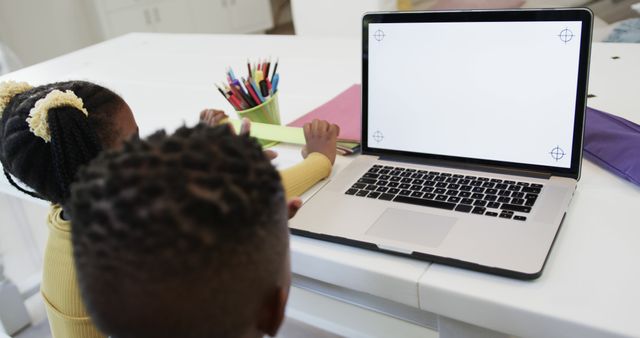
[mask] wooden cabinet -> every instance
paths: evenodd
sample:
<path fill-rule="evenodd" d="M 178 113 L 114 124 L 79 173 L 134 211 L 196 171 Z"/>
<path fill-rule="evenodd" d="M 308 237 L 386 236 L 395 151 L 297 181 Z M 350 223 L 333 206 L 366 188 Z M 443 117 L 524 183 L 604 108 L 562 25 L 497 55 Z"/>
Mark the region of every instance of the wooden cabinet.
<path fill-rule="evenodd" d="M 234 32 L 234 29 L 231 18 L 229 14 L 229 0 L 188 0 L 192 9 L 192 14 L 196 32 L 202 32 L 209 33 L 213 27 L 215 29 L 214 33 L 230 33 Z"/>
<path fill-rule="evenodd" d="M 150 15 L 147 8 L 143 7 L 137 8 L 118 9 L 105 14 L 105 21 L 102 26 L 104 35 L 108 38 L 118 36 L 132 31 L 147 32 L 153 31 L 153 27 Z"/>
<path fill-rule="evenodd" d="M 191 17 L 191 12 L 188 6 L 185 6 L 184 1 L 177 1 L 163 1 L 155 3 L 148 7 L 150 19 L 156 32 L 165 32 L 184 33 L 193 32 L 193 21 Z"/>
<path fill-rule="evenodd" d="M 105 38 L 110 38 L 130 32 L 164 32 L 187 33 L 248 33 L 262 31 L 273 27 L 272 9 L 269 0 L 94 0 L 97 15 Z"/>
<path fill-rule="evenodd" d="M 267 25 L 273 27 L 271 11 L 271 5 L 270 1 L 233 0 L 222 0 L 228 2 L 228 10 L 232 22 L 231 23 L 234 31 L 243 31 L 245 32 L 262 30 Z M 269 13 L 269 21 L 264 17 L 260 18 L 254 13 Z M 208 0 L 199 0 L 203 2 Z"/>

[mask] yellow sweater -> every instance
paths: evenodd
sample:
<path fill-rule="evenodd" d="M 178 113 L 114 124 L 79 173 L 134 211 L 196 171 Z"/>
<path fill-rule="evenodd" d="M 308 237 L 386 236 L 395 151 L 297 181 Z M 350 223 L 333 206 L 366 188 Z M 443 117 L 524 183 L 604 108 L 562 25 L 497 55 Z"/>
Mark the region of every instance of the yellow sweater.
<path fill-rule="evenodd" d="M 71 236 L 71 223 L 61 218 L 62 208 L 58 205 L 53 205 L 48 216 L 49 237 L 45 251 L 41 289 L 41 293 L 45 303 L 51 331 L 54 338 L 75 337 L 97 338 L 104 337 L 93 325 L 81 300 L 79 289 L 76 280 L 76 274 L 73 262 Z"/>
<path fill-rule="evenodd" d="M 298 164 L 284 170 L 280 172 L 284 189 L 286 194 L 287 199 L 294 197 L 299 196 L 309 189 L 315 184 L 326 177 L 331 173 L 332 165 L 327 157 L 319 153 L 310 153 L 306 159 Z"/>
<path fill-rule="evenodd" d="M 41 289 L 41 293 L 45 303 L 49 322 L 53 338 L 105 338 L 93 325 L 82 302 L 76 278 L 75 266 L 73 262 L 71 235 L 71 223 L 61 218 L 62 208 L 58 205 L 52 205 L 47 221 L 50 232 L 45 253 Z M 331 170 L 331 163 L 324 155 L 317 153 L 312 153 L 302 162 L 281 172 L 282 181 L 288 198 L 299 195 L 321 180 L 327 177 Z"/>

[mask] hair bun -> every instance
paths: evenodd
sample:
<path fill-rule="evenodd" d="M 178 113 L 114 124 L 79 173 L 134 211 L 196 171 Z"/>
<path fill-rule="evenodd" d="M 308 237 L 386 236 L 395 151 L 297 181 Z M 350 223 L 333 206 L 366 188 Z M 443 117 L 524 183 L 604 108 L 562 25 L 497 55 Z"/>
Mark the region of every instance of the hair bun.
<path fill-rule="evenodd" d="M 25 82 L 5 81 L 0 83 L 0 117 L 2 117 L 4 110 L 10 101 L 14 96 L 27 91 L 33 88 L 32 86 Z"/>
<path fill-rule="evenodd" d="M 26 120 L 32 133 L 41 138 L 46 142 L 51 142 L 51 137 L 48 122 L 48 113 L 50 109 L 65 107 L 72 107 L 79 110 L 88 116 L 88 111 L 84 108 L 82 99 L 75 95 L 74 91 L 68 90 L 64 92 L 56 89 L 50 92 L 43 98 L 37 101 L 32 109 L 30 110 L 29 115 Z"/>

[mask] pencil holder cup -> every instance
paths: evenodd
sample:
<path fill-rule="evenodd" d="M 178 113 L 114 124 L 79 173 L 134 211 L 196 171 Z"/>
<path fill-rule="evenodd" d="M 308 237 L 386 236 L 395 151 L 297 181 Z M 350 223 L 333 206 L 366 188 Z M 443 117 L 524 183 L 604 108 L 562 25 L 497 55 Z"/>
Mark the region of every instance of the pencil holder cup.
<path fill-rule="evenodd" d="M 276 92 L 264 102 L 257 106 L 245 110 L 237 111 L 236 112 L 240 118 L 247 118 L 253 122 L 271 124 L 280 125 L 280 116 L 278 100 L 278 93 Z M 275 142 L 267 140 L 258 140 L 264 148 L 275 144 Z"/>

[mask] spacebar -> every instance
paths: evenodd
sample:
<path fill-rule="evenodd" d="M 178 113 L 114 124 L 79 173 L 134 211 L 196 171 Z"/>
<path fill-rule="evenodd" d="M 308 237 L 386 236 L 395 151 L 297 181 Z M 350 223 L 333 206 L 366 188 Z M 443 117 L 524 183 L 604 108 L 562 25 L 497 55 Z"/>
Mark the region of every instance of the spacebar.
<path fill-rule="evenodd" d="M 450 210 L 453 210 L 456 204 L 446 202 L 423 199 L 397 195 L 393 200 L 393 201 L 412 204 L 431 207 Z"/>

